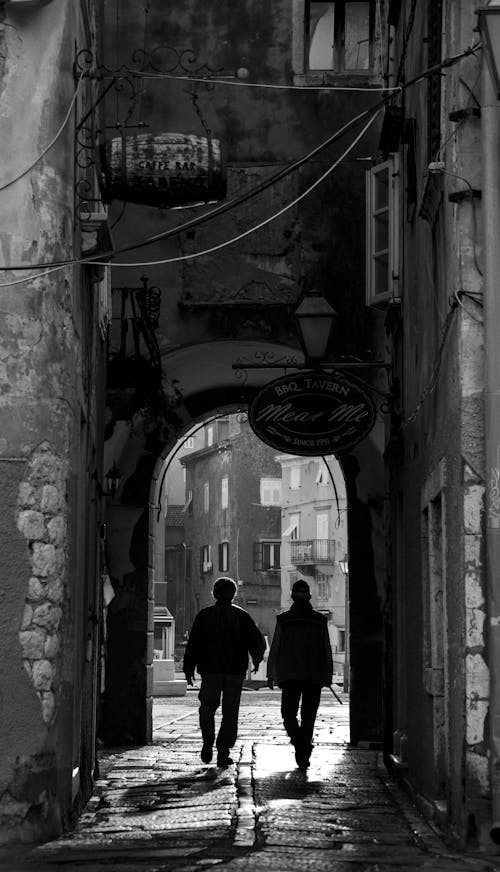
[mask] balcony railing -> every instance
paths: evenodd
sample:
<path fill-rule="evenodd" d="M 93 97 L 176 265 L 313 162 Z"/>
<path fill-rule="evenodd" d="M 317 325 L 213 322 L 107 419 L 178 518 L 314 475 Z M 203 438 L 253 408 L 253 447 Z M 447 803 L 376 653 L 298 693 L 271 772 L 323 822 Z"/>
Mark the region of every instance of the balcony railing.
<path fill-rule="evenodd" d="M 312 540 L 293 540 L 290 542 L 291 548 L 291 563 L 298 566 L 302 565 L 327 563 L 328 564 L 333 564 L 335 559 L 335 541 L 326 539 L 314 539 Z"/>

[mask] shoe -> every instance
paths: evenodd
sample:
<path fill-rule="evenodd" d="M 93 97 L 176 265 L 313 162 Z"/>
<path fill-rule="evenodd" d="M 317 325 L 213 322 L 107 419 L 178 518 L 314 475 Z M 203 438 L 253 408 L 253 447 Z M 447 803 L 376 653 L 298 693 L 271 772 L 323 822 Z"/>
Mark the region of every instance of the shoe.
<path fill-rule="evenodd" d="M 230 765 L 234 762 L 230 756 L 228 751 L 219 751 L 217 757 L 217 766 L 222 767 L 226 767 Z"/>
<path fill-rule="evenodd" d="M 308 768 L 310 764 L 310 757 L 312 750 L 312 745 L 308 743 L 306 744 L 301 744 L 297 743 L 295 747 L 295 758 L 297 765 L 299 769 L 304 770 Z"/>
<path fill-rule="evenodd" d="M 212 744 L 204 743 L 201 750 L 200 756 L 203 763 L 210 763 L 212 759 Z"/>

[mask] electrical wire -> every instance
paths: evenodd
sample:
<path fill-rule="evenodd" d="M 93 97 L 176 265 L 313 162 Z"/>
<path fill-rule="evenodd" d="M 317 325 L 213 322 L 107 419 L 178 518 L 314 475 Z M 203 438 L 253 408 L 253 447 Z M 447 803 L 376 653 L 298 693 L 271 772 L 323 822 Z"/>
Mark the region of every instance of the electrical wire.
<path fill-rule="evenodd" d="M 254 232 L 262 228 L 278 218 L 306 197 L 328 177 L 347 156 L 375 120 L 381 110 L 379 109 L 369 120 L 345 151 L 321 176 L 304 191 L 280 210 L 253 227 L 230 239 L 204 250 L 170 258 L 153 261 L 126 263 L 113 262 L 110 266 L 121 267 L 140 267 L 170 264 L 211 254 L 239 241 Z M 108 261 L 91 260 L 92 265 L 107 265 Z"/>
<path fill-rule="evenodd" d="M 82 72 L 79 78 L 69 106 L 63 121 L 57 132 L 53 138 L 44 149 L 32 163 L 16 176 L 8 181 L 0 185 L 0 192 L 5 190 L 27 175 L 45 156 L 57 141 L 62 134 L 68 122 L 78 95 L 80 86 L 84 75 Z"/>
<path fill-rule="evenodd" d="M 362 118 L 373 112 L 375 117 L 381 107 L 385 106 L 390 97 L 385 97 L 372 107 L 362 113 L 310 152 L 241 197 L 225 203 L 215 209 L 184 224 L 163 232 L 147 239 L 142 242 L 113 251 L 101 253 L 100 257 L 115 256 L 126 251 L 133 250 L 180 233 L 189 227 L 195 226 L 233 207 L 255 195 L 296 169 L 333 143 L 353 126 Z M 0 270 L 9 271 L 35 269 L 44 269 L 43 273 L 27 276 L 21 279 L 1 284 L 0 287 L 6 287 L 49 275 L 60 269 L 73 264 L 99 264 L 94 255 L 84 258 L 34 265 L 0 266 Z M 463 58 L 475 53 L 481 46 L 480 41 L 457 55 L 451 56 L 419 74 L 402 86 L 401 91 L 422 80 L 439 69 L 450 67 Z M 123 266 L 134 266 L 134 264 L 123 264 Z M 286 208 L 291 208 L 294 203 Z M 308 191 L 302 195 L 306 196 Z"/>
<path fill-rule="evenodd" d="M 415 15 L 417 4 L 417 0 L 412 0 L 412 4 L 409 15 L 409 19 L 406 30 L 397 74 L 396 79 L 397 85 L 400 82 L 404 72 L 404 66 L 410 38 L 414 23 Z"/>
<path fill-rule="evenodd" d="M 396 86 L 391 88 L 370 86 L 370 87 L 326 85 L 284 85 L 267 83 L 251 82 L 226 78 L 199 77 L 188 75 L 183 76 L 174 74 L 136 71 L 126 68 L 127 72 L 134 77 L 163 80 L 161 79 L 196 82 L 206 84 L 218 84 L 251 88 L 279 90 L 287 90 L 308 92 L 317 90 L 320 91 L 334 91 L 375 92 L 400 91 L 402 86 Z"/>
<path fill-rule="evenodd" d="M 427 398 L 432 394 L 437 384 L 442 361 L 443 353 L 446 342 L 457 308 L 458 300 L 454 296 L 453 302 L 449 310 L 444 323 L 440 344 L 436 354 L 435 361 L 431 374 L 426 386 L 422 392 L 418 403 L 408 415 L 404 417 L 401 426 L 403 430 L 411 423 L 417 419 L 419 412 Z"/>
<path fill-rule="evenodd" d="M 481 319 L 472 314 L 472 313 L 463 303 L 461 299 L 461 295 L 470 296 L 464 291 L 457 291 L 457 289 L 454 293 L 454 297 L 463 310 L 467 313 L 468 316 L 478 323 L 482 325 L 484 324 L 483 318 Z M 472 298 L 475 303 L 481 307 L 482 307 L 482 303 Z"/>
<path fill-rule="evenodd" d="M 384 101 L 379 101 L 375 106 L 361 112 L 312 150 L 250 189 L 244 193 L 225 201 L 202 215 L 197 216 L 182 224 L 148 237 L 139 243 L 135 243 L 118 249 L 101 252 L 97 256 L 101 257 L 114 256 L 138 249 L 159 241 L 167 239 L 194 228 L 242 204 L 283 179 L 306 163 L 310 162 L 313 158 L 338 140 L 360 121 L 371 113 L 384 105 Z M 51 262 L 43 264 L 0 266 L 0 270 L 10 270 L 14 271 L 35 268 L 43 269 L 57 266 L 61 267 L 76 262 L 74 258 L 61 261 Z M 78 263 L 92 262 L 96 255 L 87 257 L 79 260 Z"/>
<path fill-rule="evenodd" d="M 341 519 L 340 510 L 340 506 L 338 493 L 334 478 L 330 467 L 325 455 L 321 455 L 323 461 L 327 469 L 330 476 L 331 482 L 333 486 L 336 501 L 337 509 L 337 519 L 336 524 L 337 528 L 340 527 Z"/>
<path fill-rule="evenodd" d="M 354 147 L 374 121 L 381 110 L 379 109 L 370 119 L 353 141 L 338 159 L 317 179 L 304 191 L 293 200 L 271 216 L 240 234 L 230 239 L 204 250 L 184 255 L 154 261 L 127 263 L 121 263 L 88 259 L 73 260 L 71 264 L 82 264 L 86 262 L 91 265 L 122 267 L 139 267 L 165 265 L 193 259 L 213 253 L 239 241 L 254 232 L 260 229 L 276 219 L 293 207 L 307 196 L 327 178 L 345 158 Z M 56 266 L 42 273 L 5 283 L 0 284 L 0 288 L 22 283 L 35 278 L 41 278 L 65 267 L 70 264 Z"/>

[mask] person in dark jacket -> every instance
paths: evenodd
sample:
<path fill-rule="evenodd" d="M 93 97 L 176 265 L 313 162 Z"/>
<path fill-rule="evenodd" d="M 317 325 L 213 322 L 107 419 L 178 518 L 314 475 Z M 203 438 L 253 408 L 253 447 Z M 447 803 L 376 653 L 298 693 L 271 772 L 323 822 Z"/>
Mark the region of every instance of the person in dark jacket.
<path fill-rule="evenodd" d="M 215 738 L 215 713 L 222 700 L 222 718 L 216 741 L 217 755 L 217 766 L 227 766 L 233 762 L 229 754 L 237 738 L 239 708 L 243 681 L 248 668 L 249 654 L 256 670 L 263 658 L 266 646 L 262 635 L 248 612 L 232 603 L 237 589 L 235 582 L 230 577 L 219 577 L 212 588 L 215 604 L 203 609 L 196 615 L 185 650 L 183 668 L 188 684 L 192 686 L 195 668 L 201 676 L 199 720 L 202 737 L 201 760 L 208 764 L 212 758 L 212 749 Z"/>
<path fill-rule="evenodd" d="M 295 757 L 298 767 L 305 770 L 309 765 L 314 727 L 320 700 L 322 686 L 331 686 L 333 674 L 333 662 L 326 617 L 313 609 L 310 603 L 310 588 L 305 580 L 298 580 L 292 587 L 292 605 L 289 610 L 277 616 L 277 623 L 270 650 L 267 668 L 268 685 L 272 690 L 276 682 L 282 691 L 281 710 L 284 727 L 295 749 Z M 300 726 L 297 718 L 299 706 L 301 719 Z"/>

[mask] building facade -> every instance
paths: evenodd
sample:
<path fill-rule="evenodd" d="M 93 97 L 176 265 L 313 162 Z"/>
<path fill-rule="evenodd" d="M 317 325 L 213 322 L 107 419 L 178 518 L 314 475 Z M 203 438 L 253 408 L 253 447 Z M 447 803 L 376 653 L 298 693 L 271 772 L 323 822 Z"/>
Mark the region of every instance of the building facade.
<path fill-rule="evenodd" d="M 282 543 L 281 602 L 282 610 L 290 607 L 290 596 L 293 583 L 300 578 L 305 579 L 310 587 L 313 607 L 327 616 L 336 679 L 340 678 L 346 689 L 349 683 L 346 657 L 348 634 L 348 593 L 346 587 L 348 572 L 346 496 L 343 475 L 335 457 L 315 458 L 278 455 L 276 459 L 282 468 Z"/>
<path fill-rule="evenodd" d="M 3 496 L 1 528 L 0 739 L 0 841 L 41 840 L 70 825 L 90 794 L 95 765 L 103 616 L 105 471 L 103 461 L 106 340 L 110 312 L 105 271 L 77 260 L 106 239 L 106 213 L 101 201 L 94 162 L 81 160 L 85 142 L 93 147 L 99 114 L 94 109 L 95 83 L 74 71 L 76 52 L 99 42 L 94 2 L 63 3 L 56 0 L 47 4 L 2 3 L 0 88 L 2 92 L 0 226 L 2 245 L 0 293 L 0 419 L 0 482 Z"/>
<path fill-rule="evenodd" d="M 478 45 L 476 5 L 465 2 L 410 3 L 402 1 L 388 4 L 388 41 L 385 47 L 387 86 L 403 88 L 386 106 L 379 144 L 379 158 L 367 174 L 367 304 L 384 315 L 378 347 L 382 356 L 386 350 L 400 393 L 386 428 L 386 465 L 388 552 L 386 639 L 387 746 L 389 766 L 409 787 L 423 811 L 460 842 L 474 849 L 497 842 L 498 794 L 495 698 L 497 693 L 491 632 L 496 620 L 495 599 L 489 590 L 485 491 L 488 478 L 486 459 L 491 434 L 485 428 L 485 373 L 488 369 L 484 309 L 488 272 L 487 204 L 492 183 L 485 181 L 492 159 L 498 167 L 498 154 L 485 155 L 490 96 L 485 100 L 486 69 Z M 384 223 L 383 246 L 376 232 Z"/>
<path fill-rule="evenodd" d="M 212 590 L 214 580 L 220 575 L 229 575 L 237 582 L 238 592 L 235 601 L 249 612 L 264 635 L 272 636 L 280 603 L 281 489 L 281 470 L 275 459 L 275 451 L 258 440 L 251 430 L 245 416 L 230 415 L 216 420 L 205 427 L 205 448 L 183 456 L 182 461 L 186 468 L 186 489 L 185 538 L 187 555 L 186 589 L 191 608 L 189 628 L 198 610 L 213 603 Z"/>

